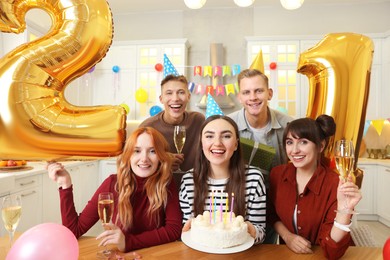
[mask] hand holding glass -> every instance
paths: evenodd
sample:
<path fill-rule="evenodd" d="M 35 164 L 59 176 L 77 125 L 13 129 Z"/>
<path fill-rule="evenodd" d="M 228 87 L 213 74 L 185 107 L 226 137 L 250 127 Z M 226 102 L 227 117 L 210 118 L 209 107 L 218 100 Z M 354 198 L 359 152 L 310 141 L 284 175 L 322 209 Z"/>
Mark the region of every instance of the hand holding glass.
<path fill-rule="evenodd" d="M 114 202 L 113 193 L 109 192 L 104 192 L 99 194 L 98 203 L 98 211 L 99 217 L 103 224 L 107 224 L 110 223 L 113 214 L 114 206 Z M 112 250 L 108 250 L 106 246 L 103 251 L 98 252 L 97 255 L 100 258 L 106 258 L 110 256 L 113 253 Z"/>
<path fill-rule="evenodd" d="M 181 154 L 185 143 L 186 137 L 186 131 L 185 126 L 175 126 L 174 131 L 174 136 L 173 136 L 176 149 L 178 154 Z M 178 171 L 181 171 L 179 167 Z"/>
<path fill-rule="evenodd" d="M 2 217 L 4 224 L 5 227 L 9 234 L 10 244 L 10 248 L 12 245 L 15 231 L 19 223 L 21 216 L 21 197 L 18 195 L 10 195 L 3 198 L 2 209 Z"/>
<path fill-rule="evenodd" d="M 338 140 L 335 145 L 334 149 L 334 153 L 336 165 L 336 167 L 340 175 L 344 180 L 344 181 L 348 181 L 349 179 L 349 175 L 352 179 L 352 183 L 353 181 L 355 184 L 356 178 L 353 172 L 354 162 L 354 149 L 353 144 L 351 140 L 346 140 L 342 139 L 344 140 Z M 344 211 L 340 213 L 353 214 L 359 214 L 354 211 L 349 210 L 345 204 L 345 209 Z"/>

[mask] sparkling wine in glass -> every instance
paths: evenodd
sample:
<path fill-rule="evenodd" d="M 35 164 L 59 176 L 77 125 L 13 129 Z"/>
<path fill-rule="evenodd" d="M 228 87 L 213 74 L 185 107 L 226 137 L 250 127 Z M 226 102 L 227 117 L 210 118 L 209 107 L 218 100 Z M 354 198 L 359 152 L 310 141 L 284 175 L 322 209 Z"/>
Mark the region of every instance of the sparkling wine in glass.
<path fill-rule="evenodd" d="M 347 140 L 344 139 L 336 141 L 334 149 L 335 163 L 336 161 L 336 167 L 341 177 L 346 181 L 348 180 L 348 176 L 352 176 L 352 180 L 355 184 L 356 179 L 353 168 L 354 166 L 354 149 L 353 144 L 351 140 Z M 345 211 L 347 211 L 343 213 L 354 214 L 358 214 L 357 212 L 348 210 L 346 204 L 345 206 Z"/>
<path fill-rule="evenodd" d="M 21 217 L 22 207 L 21 199 L 20 195 L 8 195 L 10 196 L 6 196 L 3 198 L 2 209 L 2 217 L 5 228 L 8 231 L 10 243 L 10 247 L 11 247 L 13 243 L 14 235 L 16 229 L 19 223 Z"/>
<path fill-rule="evenodd" d="M 176 149 L 178 154 L 181 154 L 185 143 L 186 137 L 186 131 L 185 126 L 175 126 L 174 131 L 174 141 Z M 180 167 L 178 170 L 179 171 L 181 171 Z"/>
<path fill-rule="evenodd" d="M 114 206 L 114 202 L 113 193 L 109 192 L 104 192 L 99 194 L 98 201 L 98 211 L 99 217 L 103 224 L 107 224 L 110 223 L 113 214 Z M 106 248 L 105 246 L 105 249 L 97 253 L 98 258 L 109 258 L 113 253 L 113 251 Z"/>

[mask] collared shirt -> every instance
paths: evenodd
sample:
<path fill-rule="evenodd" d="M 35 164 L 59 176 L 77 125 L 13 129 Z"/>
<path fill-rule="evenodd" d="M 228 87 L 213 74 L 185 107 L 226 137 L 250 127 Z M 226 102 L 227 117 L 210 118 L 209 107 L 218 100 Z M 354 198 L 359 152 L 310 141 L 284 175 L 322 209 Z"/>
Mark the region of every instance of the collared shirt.
<path fill-rule="evenodd" d="M 312 244 L 321 246 L 327 258 L 333 259 L 337 259 L 343 255 L 351 242 L 350 234 L 347 234 L 342 240 L 337 243 L 329 236 L 336 216 L 335 210 L 337 209 L 337 191 L 339 180 L 338 174 L 329 168 L 324 166 L 320 165 L 318 167 L 301 194 L 297 194 L 296 169 L 292 163 L 288 164 L 282 165 L 273 168 L 270 175 L 270 181 L 269 198 L 267 210 L 267 224 L 274 226 L 275 222 L 281 221 L 290 232 L 297 234 L 309 240 Z M 296 229 L 295 231 L 293 219 L 295 206 L 296 208 Z"/>

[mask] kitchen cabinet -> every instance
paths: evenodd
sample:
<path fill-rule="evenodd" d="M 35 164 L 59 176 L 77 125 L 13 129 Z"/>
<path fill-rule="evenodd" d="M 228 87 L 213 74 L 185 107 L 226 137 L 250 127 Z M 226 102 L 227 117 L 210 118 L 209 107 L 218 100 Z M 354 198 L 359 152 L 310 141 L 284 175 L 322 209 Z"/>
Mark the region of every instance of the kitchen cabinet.
<path fill-rule="evenodd" d="M 92 161 L 90 162 L 83 162 L 79 164 L 67 166 L 65 163 L 65 167 L 71 176 L 73 185 L 74 202 L 76 210 L 79 214 L 83 209 L 98 187 L 98 178 L 99 174 L 97 161 Z M 59 194 L 57 184 L 45 176 L 43 180 L 43 222 L 62 223 L 60 209 Z M 100 223 L 96 223 L 85 235 L 95 236 L 101 232 L 102 228 Z"/>
<path fill-rule="evenodd" d="M 388 226 L 390 226 L 390 205 L 389 201 L 390 195 L 390 166 L 385 166 L 379 165 L 378 169 L 377 202 L 377 213 L 379 217 L 379 221 L 387 225 Z"/>
<path fill-rule="evenodd" d="M 35 175 L 27 177 L 19 178 L 15 177 L 15 183 L 14 187 L 10 192 L 11 195 L 20 195 L 22 202 L 22 213 L 20 221 L 17 228 L 17 232 L 23 232 L 38 224 L 42 223 L 42 175 Z M 7 233 L 3 225 L 1 225 L 0 233 L 3 235 L 7 234 Z"/>
<path fill-rule="evenodd" d="M 116 174 L 117 172 L 116 159 L 111 159 L 113 160 L 100 160 L 99 163 L 99 186 L 109 175 L 113 174 Z"/>
<path fill-rule="evenodd" d="M 356 211 L 360 213 L 356 216 L 358 220 L 375 220 L 378 218 L 375 216 L 376 212 L 376 197 L 375 186 L 377 182 L 377 165 L 371 164 L 367 164 L 363 165 L 359 164 L 358 167 L 364 172 L 361 190 L 362 199 L 356 207 Z"/>

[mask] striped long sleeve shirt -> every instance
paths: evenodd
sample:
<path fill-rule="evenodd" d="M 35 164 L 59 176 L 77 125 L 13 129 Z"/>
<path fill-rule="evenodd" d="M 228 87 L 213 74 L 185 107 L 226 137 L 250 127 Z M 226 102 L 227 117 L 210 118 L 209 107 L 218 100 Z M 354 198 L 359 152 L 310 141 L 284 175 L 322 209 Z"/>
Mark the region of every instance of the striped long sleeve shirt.
<path fill-rule="evenodd" d="M 247 166 L 246 171 L 246 194 L 245 198 L 246 206 L 246 216 L 244 216 L 245 220 L 254 225 L 256 232 L 255 244 L 262 243 L 265 237 L 266 217 L 266 190 L 263 176 L 259 168 Z M 213 210 L 221 210 L 229 212 L 231 205 L 228 205 L 227 195 L 225 188 L 228 179 L 215 179 L 209 178 L 208 183 L 209 187 L 208 192 L 208 196 L 205 202 L 204 209 L 206 211 Z M 179 196 L 181 209 L 183 213 L 183 223 L 187 222 L 190 219 L 195 217 L 193 208 L 194 200 L 194 189 L 193 172 L 191 169 L 183 176 L 180 189 L 180 194 Z"/>

